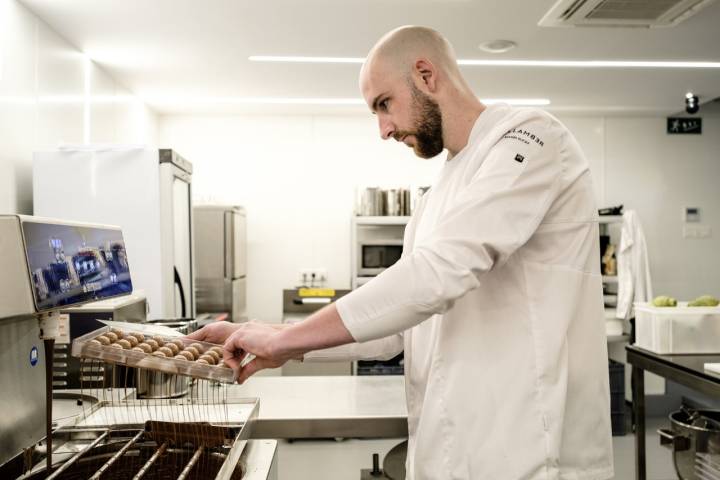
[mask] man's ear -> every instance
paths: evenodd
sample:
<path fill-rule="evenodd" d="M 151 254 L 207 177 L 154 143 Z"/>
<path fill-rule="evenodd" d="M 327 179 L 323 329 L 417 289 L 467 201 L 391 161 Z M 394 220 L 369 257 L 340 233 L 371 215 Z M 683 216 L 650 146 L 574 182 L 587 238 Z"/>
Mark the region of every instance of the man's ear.
<path fill-rule="evenodd" d="M 437 89 L 437 71 L 434 65 L 428 60 L 423 58 L 416 60 L 413 66 L 414 72 L 421 85 L 423 85 L 428 92 L 435 93 Z"/>

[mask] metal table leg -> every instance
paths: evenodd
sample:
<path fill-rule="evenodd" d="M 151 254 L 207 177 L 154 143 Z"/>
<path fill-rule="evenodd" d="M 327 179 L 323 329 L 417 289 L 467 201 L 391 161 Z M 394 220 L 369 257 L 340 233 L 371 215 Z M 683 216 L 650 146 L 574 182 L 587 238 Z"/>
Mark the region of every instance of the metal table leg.
<path fill-rule="evenodd" d="M 632 370 L 633 382 L 632 391 L 633 409 L 635 421 L 635 446 L 636 480 L 646 480 L 646 456 L 645 443 L 646 439 L 645 432 L 645 400 L 644 377 L 644 370 L 633 365 Z"/>

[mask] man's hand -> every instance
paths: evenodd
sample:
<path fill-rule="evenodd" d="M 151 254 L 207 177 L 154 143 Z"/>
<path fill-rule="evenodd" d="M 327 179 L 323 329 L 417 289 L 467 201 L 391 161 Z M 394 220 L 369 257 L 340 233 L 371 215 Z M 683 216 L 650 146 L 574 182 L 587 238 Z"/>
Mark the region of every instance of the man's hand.
<path fill-rule="evenodd" d="M 219 321 L 207 325 L 204 327 L 190 334 L 185 337 L 194 340 L 218 344 L 223 344 L 227 339 L 231 335 L 239 328 L 241 327 L 241 324 L 236 324 L 225 321 Z"/>
<path fill-rule="evenodd" d="M 265 324 L 252 321 L 236 326 L 238 327 L 224 343 L 224 362 L 236 372 L 237 382 L 241 384 L 257 371 L 268 368 L 278 368 L 294 357 L 291 353 L 282 351 L 278 348 L 280 337 L 284 329 L 291 325 Z M 249 355 L 256 357 L 241 367 L 242 362 Z"/>
<path fill-rule="evenodd" d="M 238 383 L 242 383 L 253 374 L 262 369 L 279 367 L 291 359 L 302 359 L 304 354 L 312 350 L 329 348 L 353 342 L 353 338 L 343 323 L 334 304 L 330 304 L 313 314 L 304 321 L 294 324 L 265 324 L 252 321 L 240 324 L 228 324 L 224 322 L 207 326 L 191 335 L 190 338 L 218 343 L 224 341 L 223 352 L 224 362 L 235 371 Z"/>

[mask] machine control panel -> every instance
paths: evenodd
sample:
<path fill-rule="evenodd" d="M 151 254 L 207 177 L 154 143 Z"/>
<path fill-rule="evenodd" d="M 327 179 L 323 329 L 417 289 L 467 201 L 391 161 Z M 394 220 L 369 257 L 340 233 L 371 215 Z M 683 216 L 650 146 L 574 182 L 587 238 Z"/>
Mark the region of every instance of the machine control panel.
<path fill-rule="evenodd" d="M 120 228 L 39 221 L 27 216 L 21 224 L 34 301 L 38 311 L 47 311 L 60 307 L 128 294 L 132 292 L 132 284 L 129 271 L 129 265 L 123 236 Z"/>

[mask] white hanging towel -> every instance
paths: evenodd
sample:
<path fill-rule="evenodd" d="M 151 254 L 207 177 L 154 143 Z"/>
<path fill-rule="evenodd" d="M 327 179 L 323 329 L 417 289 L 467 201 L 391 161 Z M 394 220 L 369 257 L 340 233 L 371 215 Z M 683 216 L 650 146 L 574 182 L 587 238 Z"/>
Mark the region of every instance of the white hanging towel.
<path fill-rule="evenodd" d="M 628 210 L 623 215 L 620 244 L 617 254 L 618 278 L 618 297 L 616 313 L 616 317 L 627 320 L 634 316 L 633 303 L 650 301 L 653 297 L 652 286 L 645 236 L 636 211 Z"/>

